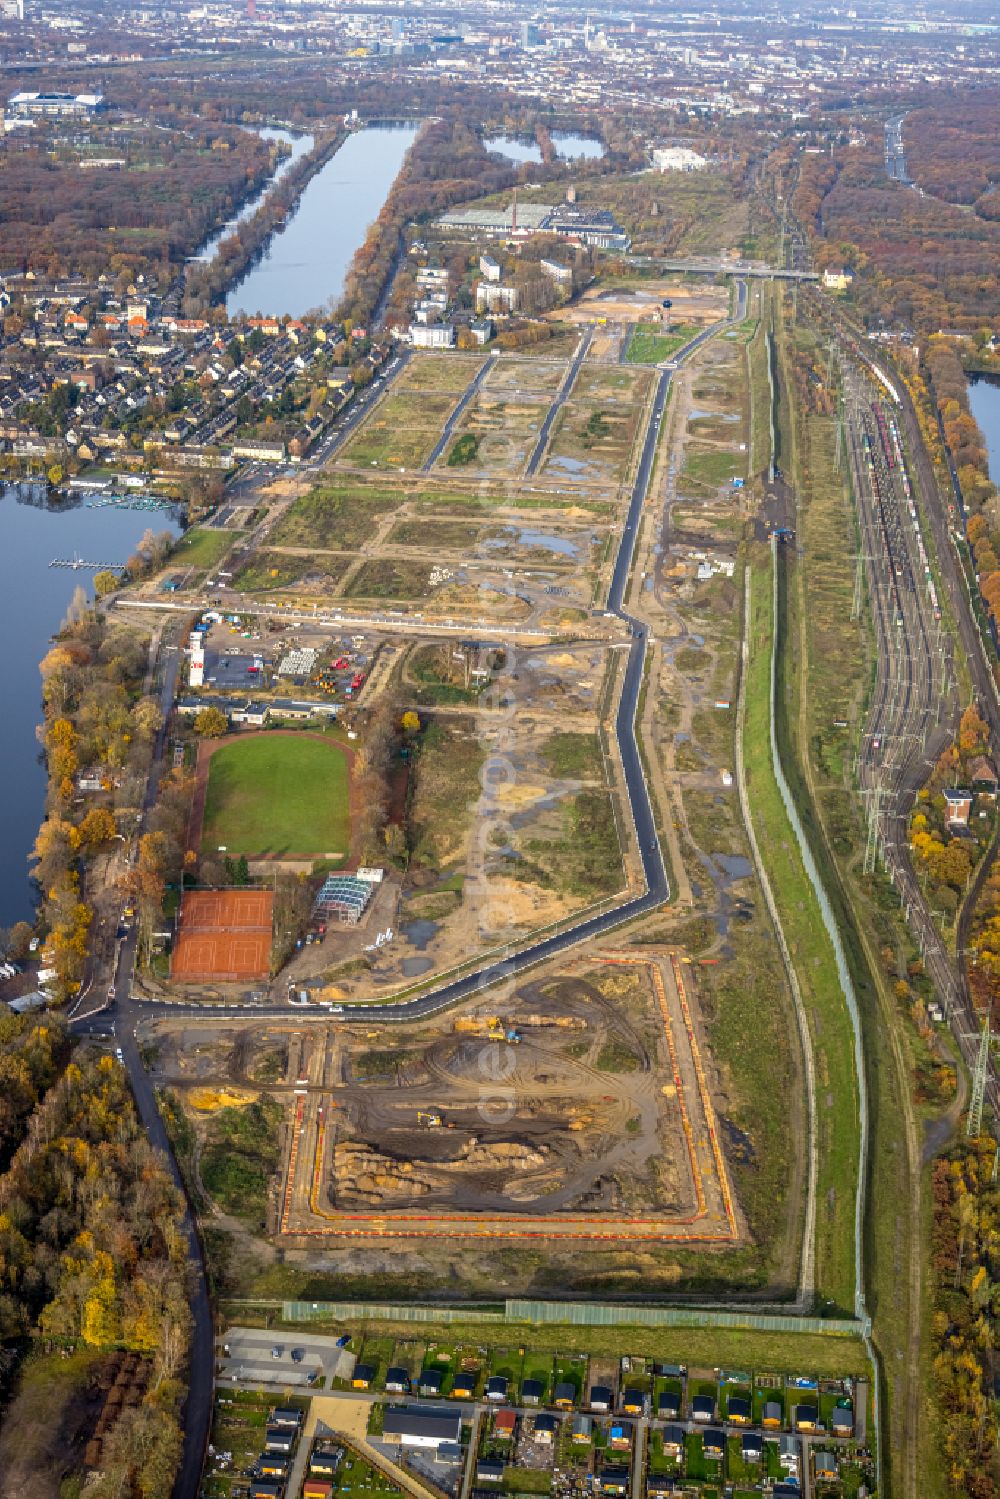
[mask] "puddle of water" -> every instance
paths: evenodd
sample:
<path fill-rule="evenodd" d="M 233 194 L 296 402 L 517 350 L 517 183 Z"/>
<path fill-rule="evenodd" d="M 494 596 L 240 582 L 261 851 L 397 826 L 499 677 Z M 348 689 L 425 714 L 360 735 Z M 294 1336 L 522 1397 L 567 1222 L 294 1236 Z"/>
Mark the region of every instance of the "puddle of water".
<path fill-rule="evenodd" d="M 561 456 L 550 459 L 551 467 L 559 468 L 568 473 L 579 474 L 587 472 L 591 466 L 588 462 L 568 456 Z"/>
<path fill-rule="evenodd" d="M 752 874 L 752 867 L 749 860 L 741 855 L 729 855 L 714 853 L 711 856 L 713 860 L 726 874 L 731 880 L 747 878 Z"/>
<path fill-rule="evenodd" d="M 426 948 L 436 935 L 440 924 L 422 918 L 418 918 L 400 927 L 400 933 L 410 945 L 422 951 Z"/>
<path fill-rule="evenodd" d="M 713 411 L 701 408 L 691 408 L 689 412 L 689 421 L 695 421 L 701 419 L 710 419 L 721 422 L 732 423 L 739 420 L 739 415 L 735 413 Z"/>
<path fill-rule="evenodd" d="M 421 957 L 410 957 L 402 960 L 401 965 L 401 970 L 404 977 L 411 978 L 419 976 L 428 971 L 434 966 L 431 958 Z"/>
<path fill-rule="evenodd" d="M 578 547 L 576 543 L 567 538 L 528 529 L 524 529 L 519 534 L 518 538 L 519 544 L 543 547 L 569 557 L 575 558 L 578 554 Z"/>

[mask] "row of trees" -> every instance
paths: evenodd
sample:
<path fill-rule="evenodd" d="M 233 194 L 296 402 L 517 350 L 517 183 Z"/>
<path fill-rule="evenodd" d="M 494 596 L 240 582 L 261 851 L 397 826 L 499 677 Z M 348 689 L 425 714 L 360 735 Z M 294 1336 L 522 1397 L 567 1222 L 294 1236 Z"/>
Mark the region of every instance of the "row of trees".
<path fill-rule="evenodd" d="M 183 309 L 188 317 L 205 316 L 212 306 L 223 300 L 228 289 L 237 283 L 256 256 L 262 252 L 271 236 L 294 210 L 300 196 L 311 177 L 330 159 L 344 139 L 341 133 L 324 133 L 309 153 L 302 157 L 283 174 L 280 181 L 269 190 L 260 206 L 253 215 L 236 226 L 231 234 L 221 242 L 215 255 L 207 265 L 191 267 L 187 276 Z"/>

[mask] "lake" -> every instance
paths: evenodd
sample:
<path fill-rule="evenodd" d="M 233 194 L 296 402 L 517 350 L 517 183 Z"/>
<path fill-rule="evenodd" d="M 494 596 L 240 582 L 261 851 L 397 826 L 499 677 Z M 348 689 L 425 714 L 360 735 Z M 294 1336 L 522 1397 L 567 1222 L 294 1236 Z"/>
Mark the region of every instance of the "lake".
<path fill-rule="evenodd" d="M 552 132 L 552 139 L 558 156 L 564 160 L 597 159 L 604 155 L 604 144 L 597 139 L 566 132 Z M 509 160 L 518 163 L 532 162 L 540 164 L 542 160 L 541 150 L 536 142 L 504 136 L 484 138 L 483 143 L 487 150 L 503 155 Z"/>
<path fill-rule="evenodd" d="M 285 130 L 261 126 L 256 133 L 267 140 L 280 140 L 286 142 L 291 148 L 290 154 L 280 159 L 274 175 L 254 194 L 246 201 L 235 217 L 211 236 L 196 252 L 198 256 L 211 260 L 215 255 L 220 244 L 231 235 L 235 228 L 255 214 L 269 191 L 299 159 L 310 151 L 315 143 L 312 135 L 295 135 Z"/>
<path fill-rule="evenodd" d="M 1000 380 L 990 376 L 969 376 L 969 397 L 971 411 L 984 435 L 988 450 L 990 476 L 994 483 L 1000 485 Z"/>
<path fill-rule="evenodd" d="M 260 257 L 227 296 L 227 312 L 296 317 L 339 300 L 351 262 L 382 207 L 420 126 L 415 123 L 400 126 L 367 128 L 350 135 L 331 160 L 312 177 L 281 232 L 272 236 Z"/>
<path fill-rule="evenodd" d="M 78 555 L 86 560 L 124 563 L 147 529 L 178 531 L 177 519 L 168 511 L 152 513 L 111 508 L 87 509 L 85 500 L 51 501 L 44 486 L 0 485 L 0 534 L 4 538 L 0 566 L 0 631 L 8 643 L 4 681 L 4 733 L 2 737 L 3 793 L 0 797 L 0 926 L 32 917 L 32 890 L 27 875 L 27 859 L 44 811 L 46 777 L 34 731 L 41 718 L 40 664 L 78 586 L 91 593 L 92 571 L 49 568 L 52 558 Z"/>

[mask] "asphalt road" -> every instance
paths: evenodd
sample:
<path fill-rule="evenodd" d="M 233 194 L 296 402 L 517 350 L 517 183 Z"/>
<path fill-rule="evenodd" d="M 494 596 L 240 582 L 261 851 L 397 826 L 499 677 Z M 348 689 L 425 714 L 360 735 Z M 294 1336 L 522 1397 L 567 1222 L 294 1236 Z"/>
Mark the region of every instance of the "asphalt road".
<path fill-rule="evenodd" d="M 592 329 L 587 329 L 584 333 L 570 368 L 563 380 L 555 401 L 551 404 L 540 429 L 538 437 L 525 471 L 527 476 L 534 476 L 545 452 L 550 431 L 557 415 L 575 384 L 578 373 L 590 347 L 593 335 Z"/>
<path fill-rule="evenodd" d="M 430 455 L 422 467 L 422 472 L 429 472 L 441 456 L 457 425 L 468 406 L 482 387 L 485 380 L 495 365 L 498 355 L 491 354 L 468 386 L 446 422 L 441 437 L 435 445 Z"/>

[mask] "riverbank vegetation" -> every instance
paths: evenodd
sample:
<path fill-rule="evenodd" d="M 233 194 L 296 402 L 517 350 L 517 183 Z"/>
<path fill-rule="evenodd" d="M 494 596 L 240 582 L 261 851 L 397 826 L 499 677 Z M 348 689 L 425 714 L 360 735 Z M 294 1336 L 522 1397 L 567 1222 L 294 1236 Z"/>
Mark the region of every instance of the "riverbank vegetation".
<path fill-rule="evenodd" d="M 38 733 L 45 753 L 48 776 L 46 814 L 33 848 L 33 875 L 41 890 L 40 927 L 44 937 L 44 966 L 53 971 L 52 992 L 61 999 L 76 991 L 84 977 L 94 911 L 88 888 L 88 869 L 97 863 L 106 873 L 110 848 L 118 836 L 117 817 L 138 806 L 161 717 L 156 701 L 140 693 L 146 665 L 146 641 L 132 629 L 110 623 L 79 590 L 57 639 L 41 664 L 44 719 Z"/>
<path fill-rule="evenodd" d="M 309 181 L 334 155 L 344 140 L 344 131 L 340 130 L 320 133 L 311 151 L 290 167 L 270 190 L 255 213 L 234 227 L 233 232 L 221 242 L 216 253 L 208 264 L 194 267 L 188 272 L 183 303 L 185 315 L 189 317 L 204 317 L 214 305 L 220 303 L 231 288 L 236 286 L 257 257 L 263 253 L 272 234 L 281 229 Z"/>

